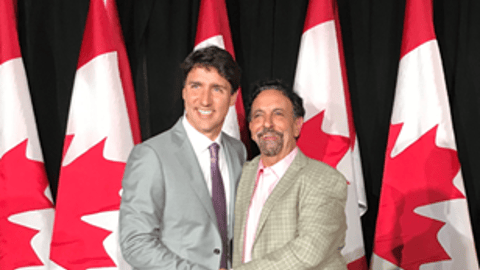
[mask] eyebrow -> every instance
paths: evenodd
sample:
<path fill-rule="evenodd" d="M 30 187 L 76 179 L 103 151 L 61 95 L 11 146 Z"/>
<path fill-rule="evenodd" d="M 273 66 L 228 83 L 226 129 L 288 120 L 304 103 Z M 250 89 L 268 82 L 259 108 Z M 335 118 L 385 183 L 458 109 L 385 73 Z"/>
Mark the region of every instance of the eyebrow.
<path fill-rule="evenodd" d="M 202 85 L 205 84 L 199 81 L 187 81 L 186 84 L 191 85 Z M 223 85 L 219 84 L 214 84 L 211 86 L 216 87 L 226 89 L 228 90 L 228 86 Z"/>
<path fill-rule="evenodd" d="M 258 112 L 264 112 L 264 110 L 260 109 L 256 109 L 252 111 L 251 112 L 252 115 Z"/>
<path fill-rule="evenodd" d="M 265 112 L 265 110 L 261 108 L 257 108 L 257 109 L 251 111 L 252 115 L 253 114 L 257 112 Z M 283 112 L 286 111 L 284 108 L 275 108 L 271 111 L 274 112 L 279 111 Z"/>
<path fill-rule="evenodd" d="M 226 89 L 228 89 L 228 87 L 224 85 L 218 84 L 214 84 L 211 86 L 216 87 L 218 87 Z"/>
<path fill-rule="evenodd" d="M 203 84 L 202 83 L 198 81 L 187 81 L 187 84 L 190 85 L 194 84 L 199 85 Z"/>

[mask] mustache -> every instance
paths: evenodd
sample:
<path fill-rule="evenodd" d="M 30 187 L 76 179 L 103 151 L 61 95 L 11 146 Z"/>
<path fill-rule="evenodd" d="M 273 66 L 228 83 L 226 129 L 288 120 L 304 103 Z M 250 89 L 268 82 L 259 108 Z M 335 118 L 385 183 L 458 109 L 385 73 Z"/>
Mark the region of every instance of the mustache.
<path fill-rule="evenodd" d="M 258 132 L 257 134 L 257 138 L 259 138 L 259 139 L 265 135 L 265 134 L 270 133 L 271 133 L 280 137 L 281 138 L 283 138 L 283 133 L 281 133 L 277 131 L 272 128 L 264 128 L 264 129 Z"/>

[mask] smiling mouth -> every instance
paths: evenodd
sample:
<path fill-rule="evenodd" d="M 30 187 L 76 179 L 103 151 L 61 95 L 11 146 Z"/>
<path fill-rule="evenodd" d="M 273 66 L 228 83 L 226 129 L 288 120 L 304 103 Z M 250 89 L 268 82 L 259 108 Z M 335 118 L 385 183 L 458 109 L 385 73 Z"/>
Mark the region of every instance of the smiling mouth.
<path fill-rule="evenodd" d="M 265 141 L 276 141 L 283 138 L 283 134 L 282 133 L 277 131 L 272 128 L 264 128 L 264 129 L 257 133 L 258 140 L 259 139 Z"/>
<path fill-rule="evenodd" d="M 212 112 L 212 110 L 202 110 L 198 109 L 198 112 L 202 115 L 210 115 Z"/>
<path fill-rule="evenodd" d="M 266 141 L 271 140 L 277 140 L 278 138 L 277 136 L 271 135 L 265 135 L 261 137 L 263 141 L 264 140 L 268 140 Z"/>

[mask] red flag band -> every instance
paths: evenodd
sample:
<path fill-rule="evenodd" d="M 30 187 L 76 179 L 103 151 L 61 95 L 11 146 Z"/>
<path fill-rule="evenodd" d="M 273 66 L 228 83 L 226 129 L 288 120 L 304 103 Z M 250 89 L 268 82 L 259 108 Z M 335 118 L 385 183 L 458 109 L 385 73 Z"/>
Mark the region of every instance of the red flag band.
<path fill-rule="evenodd" d="M 121 182 L 126 160 L 134 144 L 140 141 L 140 136 L 136 106 L 128 62 L 120 30 L 114 1 L 91 0 L 71 99 L 57 199 L 57 210 L 51 249 L 52 269 L 80 269 L 95 268 L 130 269 L 129 265 L 122 258 L 118 243 L 118 213 L 121 197 Z"/>
<path fill-rule="evenodd" d="M 477 269 L 478 265 L 473 240 L 463 181 L 458 160 L 445 82 L 439 50 L 433 27 L 432 0 L 407 0 L 400 62 L 386 154 L 378 217 L 376 227 L 371 269 L 443 269 Z"/>
<path fill-rule="evenodd" d="M 15 1 L 11 0 L 0 1 L 0 9 L 2 13 L 0 17 L 0 195 L 0 269 L 9 270 L 23 268 L 48 269 L 49 264 L 48 260 L 54 214 L 53 205 L 41 149 L 25 71 L 18 42 Z"/>
<path fill-rule="evenodd" d="M 354 129 L 349 97 L 338 16 L 336 9 L 335 2 L 331 0 L 311 0 L 309 4 L 302 37 L 295 78 L 294 89 L 303 99 L 306 110 L 305 122 L 297 143 L 304 153 L 310 157 L 324 162 L 338 169 L 349 181 L 347 203 L 346 207 L 347 225 L 346 245 L 341 251 L 347 261 L 349 269 L 367 269 L 360 215 L 366 211 L 366 202 L 358 146 Z"/>

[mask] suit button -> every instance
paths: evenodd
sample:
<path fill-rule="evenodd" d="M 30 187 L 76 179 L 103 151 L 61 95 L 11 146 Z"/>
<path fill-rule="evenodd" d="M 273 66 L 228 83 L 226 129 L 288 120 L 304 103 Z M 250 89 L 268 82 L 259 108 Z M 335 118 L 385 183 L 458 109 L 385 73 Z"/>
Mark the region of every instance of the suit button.
<path fill-rule="evenodd" d="M 220 254 L 220 251 L 217 247 L 215 250 L 214 248 L 214 252 L 213 250 L 214 254 L 218 254 L 216 255 Z"/>

